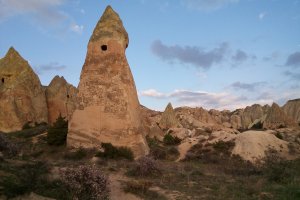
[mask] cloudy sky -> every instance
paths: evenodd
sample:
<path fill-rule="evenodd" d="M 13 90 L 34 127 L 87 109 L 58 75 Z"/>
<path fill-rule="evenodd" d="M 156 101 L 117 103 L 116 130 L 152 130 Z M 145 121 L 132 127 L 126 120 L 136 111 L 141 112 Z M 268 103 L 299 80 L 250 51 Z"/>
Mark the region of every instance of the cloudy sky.
<path fill-rule="evenodd" d="M 231 110 L 256 103 L 264 104 L 276 102 L 282 105 L 288 99 L 300 98 L 300 0 L 132 0 L 128 1 L 111 0 L 0 0 L 0 57 L 3 57 L 10 46 L 14 46 L 31 65 L 40 77 L 42 84 L 47 85 L 56 74 L 64 76 L 66 80 L 76 86 L 78 85 L 80 72 L 85 59 L 87 43 L 96 24 L 107 5 L 111 5 L 119 14 L 130 36 L 130 43 L 126 53 L 136 84 L 141 104 L 153 109 L 160 110 L 164 109 L 168 102 L 172 102 L 175 107 L 184 105 L 188 106 Z"/>

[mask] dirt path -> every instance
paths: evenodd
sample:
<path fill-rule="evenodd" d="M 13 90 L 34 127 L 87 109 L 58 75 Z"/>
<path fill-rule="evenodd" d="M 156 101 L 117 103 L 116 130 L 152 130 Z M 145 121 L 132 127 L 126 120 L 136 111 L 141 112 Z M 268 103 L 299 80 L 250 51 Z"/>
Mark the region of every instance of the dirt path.
<path fill-rule="evenodd" d="M 109 175 L 110 183 L 110 191 L 111 189 L 110 195 L 111 193 L 110 198 L 112 200 L 121 200 L 119 199 L 126 200 L 140 200 L 142 199 L 130 193 L 125 193 L 122 187 L 121 182 L 122 181 L 127 181 L 128 179 L 128 178 L 123 176 L 120 174 L 113 174 L 113 173 Z"/>

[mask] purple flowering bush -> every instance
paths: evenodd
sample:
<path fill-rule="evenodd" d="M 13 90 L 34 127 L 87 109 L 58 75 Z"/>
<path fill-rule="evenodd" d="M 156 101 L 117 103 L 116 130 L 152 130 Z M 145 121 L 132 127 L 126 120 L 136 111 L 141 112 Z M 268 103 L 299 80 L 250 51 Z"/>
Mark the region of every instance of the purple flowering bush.
<path fill-rule="evenodd" d="M 109 199 L 109 181 L 107 176 L 100 170 L 95 167 L 83 165 L 75 168 L 68 168 L 61 171 L 61 178 L 62 182 L 66 184 L 70 191 L 72 195 L 73 199 L 84 200 L 90 199 L 91 200 L 104 200 Z"/>

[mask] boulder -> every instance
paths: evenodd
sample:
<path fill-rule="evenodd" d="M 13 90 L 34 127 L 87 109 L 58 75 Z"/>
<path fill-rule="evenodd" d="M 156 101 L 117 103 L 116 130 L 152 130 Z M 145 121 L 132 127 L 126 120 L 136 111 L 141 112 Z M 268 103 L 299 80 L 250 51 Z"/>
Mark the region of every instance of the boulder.
<path fill-rule="evenodd" d="M 140 106 L 134 81 L 126 58 L 125 52 L 129 41 L 127 33 L 118 14 L 109 6 L 108 6 L 96 26 L 88 44 L 87 54 L 80 78 L 78 89 L 77 101 L 78 103 L 73 113 L 69 122 L 69 130 L 67 138 L 67 145 L 74 147 L 100 147 L 102 142 L 111 143 L 115 146 L 125 146 L 131 148 L 136 158 L 148 154 L 149 149 L 143 134 L 140 113 Z"/>
<path fill-rule="evenodd" d="M 76 107 L 77 88 L 70 84 L 64 79 L 64 77 L 55 76 L 50 83 L 45 92 L 46 93 L 46 97 L 48 110 L 48 119 L 50 124 L 53 124 L 56 120 L 60 114 L 68 120 L 69 120 L 72 114 Z"/>
<path fill-rule="evenodd" d="M 38 77 L 32 69 L 27 61 L 23 58 L 20 55 L 12 46 L 7 53 L 4 58 L 0 59 L 0 127 L 0 131 L 7 132 L 14 131 L 22 129 L 23 125 L 28 122 L 35 123 L 48 122 L 48 117 L 46 99 L 44 90 Z"/>
<path fill-rule="evenodd" d="M 271 150 L 277 152 L 280 156 L 284 156 L 288 155 L 288 142 L 279 139 L 271 132 L 273 131 L 247 131 L 242 133 L 238 134 L 235 140 L 235 145 L 232 151 L 233 156 L 234 155 L 238 155 L 245 160 L 249 161 L 253 163 L 259 162 L 265 158 L 267 154 L 266 153 Z"/>

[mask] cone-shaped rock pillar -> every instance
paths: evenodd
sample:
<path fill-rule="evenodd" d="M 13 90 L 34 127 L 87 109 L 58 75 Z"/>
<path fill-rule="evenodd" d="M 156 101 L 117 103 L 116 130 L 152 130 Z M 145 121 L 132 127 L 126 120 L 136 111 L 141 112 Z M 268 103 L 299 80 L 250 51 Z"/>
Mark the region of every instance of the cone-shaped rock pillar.
<path fill-rule="evenodd" d="M 109 142 L 116 146 L 126 146 L 132 149 L 133 153 L 137 157 L 147 154 L 149 150 L 141 129 L 140 111 L 136 88 L 125 54 L 125 50 L 128 45 L 128 35 L 117 13 L 109 6 L 108 6 L 95 28 L 89 42 L 86 58 L 81 74 L 78 89 L 78 104 L 76 109 L 73 114 L 69 123 L 69 131 L 67 139 L 68 146 L 79 147 L 99 147 L 102 142 Z"/>

